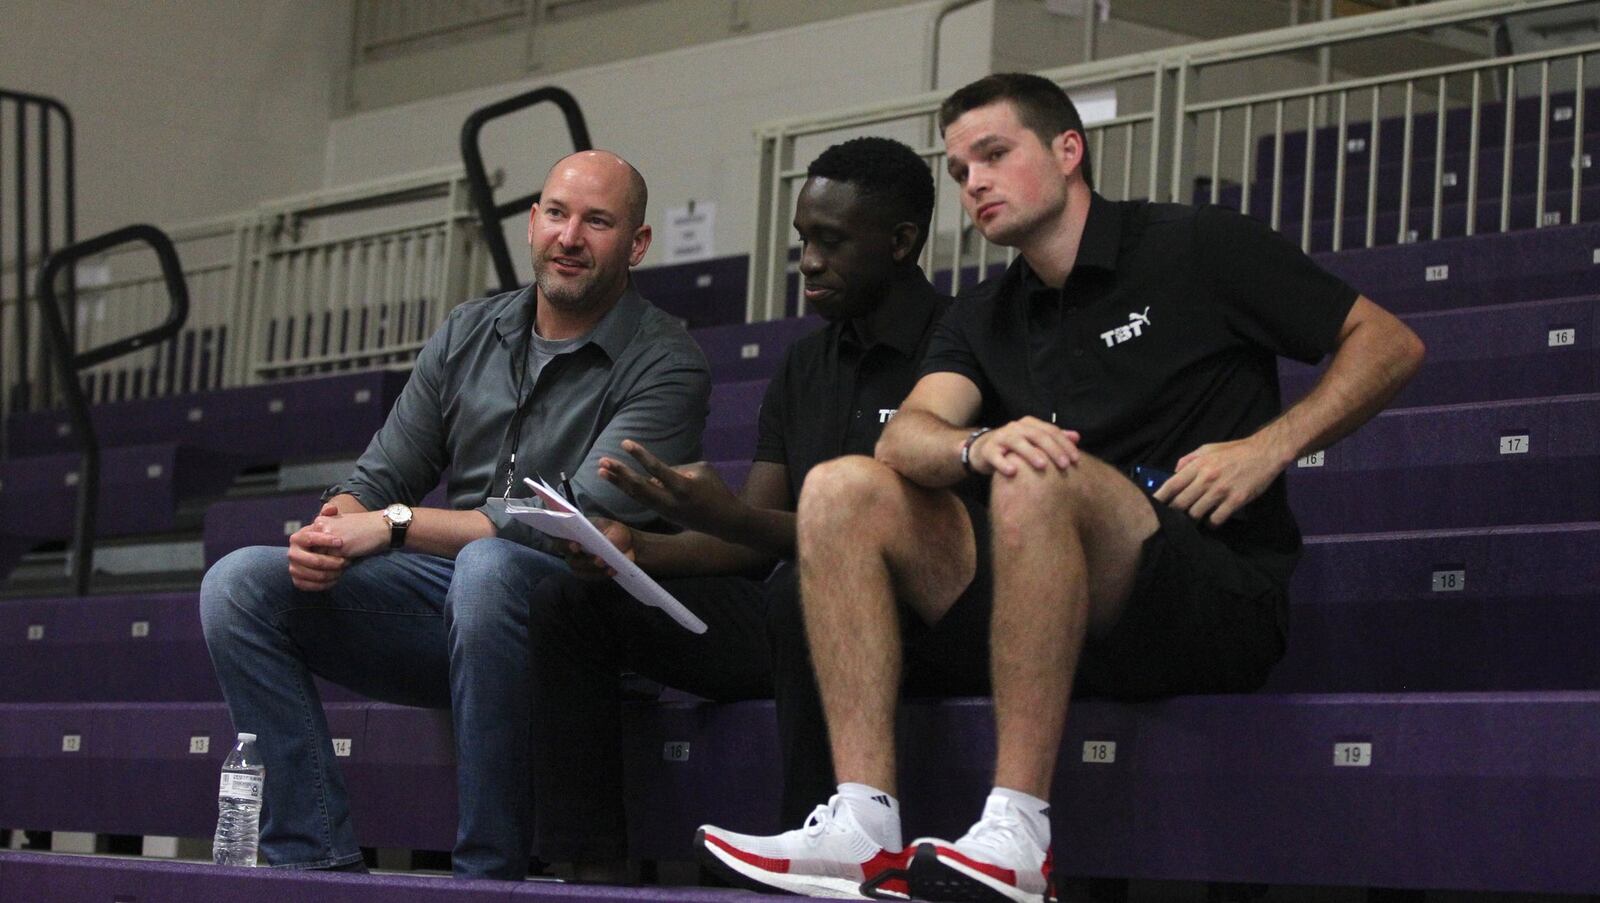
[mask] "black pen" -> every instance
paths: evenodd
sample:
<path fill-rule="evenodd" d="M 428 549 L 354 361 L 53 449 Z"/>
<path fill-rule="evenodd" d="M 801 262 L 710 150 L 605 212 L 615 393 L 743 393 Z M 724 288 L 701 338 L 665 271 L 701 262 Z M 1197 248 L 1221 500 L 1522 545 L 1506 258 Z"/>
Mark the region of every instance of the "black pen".
<path fill-rule="evenodd" d="M 568 478 L 565 472 L 560 472 L 560 482 L 563 493 L 569 503 L 575 508 L 577 508 L 576 501 Z"/>

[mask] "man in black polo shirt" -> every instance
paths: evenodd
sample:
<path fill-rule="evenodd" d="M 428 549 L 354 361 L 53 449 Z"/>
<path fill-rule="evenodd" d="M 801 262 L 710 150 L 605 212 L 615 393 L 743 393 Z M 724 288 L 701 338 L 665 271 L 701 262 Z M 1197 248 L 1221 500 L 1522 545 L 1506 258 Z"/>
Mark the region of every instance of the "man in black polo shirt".
<path fill-rule="evenodd" d="M 830 147 L 813 162 L 799 196 L 794 224 L 803 245 L 799 265 L 806 303 L 830 321 L 827 327 L 794 343 L 764 396 L 754 463 L 738 498 L 703 464 L 668 468 L 638 443 L 623 443 L 644 474 L 611 457 L 600 460 L 600 476 L 687 530 L 677 534 L 650 533 L 607 522 L 601 526 L 614 542 L 664 585 L 709 626 L 705 635 L 689 634 L 659 610 L 643 606 L 609 581 L 566 576 L 545 581 L 530 600 L 536 830 L 539 854 L 546 860 L 576 863 L 578 877 L 599 880 L 619 878 L 626 848 L 618 726 L 619 672 L 628 669 L 703 696 L 723 700 L 769 696 L 775 687 L 766 626 L 769 604 L 797 624 L 793 570 L 785 565 L 763 584 L 758 578 L 795 554 L 795 500 L 809 470 L 842 454 L 869 455 L 895 408 L 914 385 L 933 327 L 950 302 L 930 285 L 917 264 L 932 212 L 935 188 L 926 162 L 905 145 L 882 138 L 861 138 Z M 778 696 L 814 695 L 803 646 L 779 648 Z M 593 559 L 574 558 L 574 570 L 596 569 Z"/>
<path fill-rule="evenodd" d="M 987 239 L 1021 252 L 1006 273 L 955 305 L 936 331 L 918 383 L 870 458 L 844 458 L 812 470 L 799 504 L 798 549 L 805 618 L 839 779 L 872 790 L 864 798 L 850 793 L 800 830 L 764 839 L 703 828 L 701 833 L 763 873 L 868 874 L 865 890 L 909 890 L 917 899 L 1038 901 L 1047 890 L 1050 868 L 1049 792 L 1069 697 L 1075 688 L 1134 699 L 1188 692 L 1238 692 L 1257 688 L 1284 650 L 1288 578 L 1301 547 L 1281 476 L 1290 461 L 1335 442 L 1377 413 L 1420 365 L 1422 344 L 1405 325 L 1314 264 L 1289 242 L 1253 220 L 1219 208 L 1108 201 L 1093 193 L 1083 125 L 1066 94 L 1037 76 L 1000 74 L 969 84 L 947 99 L 939 112 L 951 176 L 961 188 L 963 207 Z M 997 737 L 995 785 L 973 829 L 955 842 L 928 838 L 902 846 L 894 780 L 893 712 L 901 677 L 901 617 L 950 640 L 970 659 L 989 659 Z M 1333 353 L 1327 372 L 1308 397 L 1281 411 L 1275 356 L 1314 361 Z M 990 530 L 954 501 L 953 487 L 988 485 Z"/>

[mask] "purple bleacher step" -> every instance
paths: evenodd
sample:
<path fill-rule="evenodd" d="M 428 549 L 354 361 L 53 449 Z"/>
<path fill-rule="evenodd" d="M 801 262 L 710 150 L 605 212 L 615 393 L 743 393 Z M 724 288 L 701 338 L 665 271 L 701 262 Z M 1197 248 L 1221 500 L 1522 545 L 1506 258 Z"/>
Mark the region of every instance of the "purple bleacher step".
<path fill-rule="evenodd" d="M 376 370 L 302 379 L 158 398 L 94 405 L 90 413 L 101 448 L 173 442 L 268 464 L 286 459 L 359 454 L 382 423 L 408 378 L 408 372 Z M 11 415 L 8 437 L 12 455 L 34 455 L 77 450 L 66 410 L 46 410 Z"/>
<path fill-rule="evenodd" d="M 1586 223 L 1533 230 L 1449 238 L 1426 242 L 1314 255 L 1318 262 L 1382 305 L 1397 313 L 1446 310 L 1465 307 L 1591 295 L 1600 287 L 1600 269 L 1600 224 Z"/>
<path fill-rule="evenodd" d="M 1287 470 L 1291 504 L 1304 533 L 1323 534 L 1592 521 L 1600 518 L 1600 397 L 1594 394 L 1387 410 L 1329 450 L 1302 459 Z"/>
<path fill-rule="evenodd" d="M 1408 194 L 1415 202 L 1433 204 L 1435 175 L 1439 176 L 1439 199 L 1443 204 L 1464 203 L 1469 197 L 1471 155 L 1464 149 L 1447 152 L 1438 171 L 1430 148 L 1427 154 L 1413 157 Z M 1232 181 L 1219 188 L 1217 203 L 1269 221 L 1272 215 L 1273 183 L 1270 179 L 1252 184 L 1248 211 L 1243 206 L 1243 187 Z M 1570 189 L 1575 146 L 1570 137 L 1552 140 L 1546 152 L 1546 189 Z M 1512 148 L 1511 194 L 1535 192 L 1539 189 L 1538 145 L 1531 143 Z M 1504 149 L 1498 146 L 1486 149 L 1478 159 L 1477 197 L 1499 197 L 1504 187 Z M 1332 217 L 1339 202 L 1336 170 L 1319 166 L 1311 179 L 1313 217 Z M 1305 204 L 1305 170 L 1285 170 L 1278 194 L 1279 213 L 1283 218 L 1298 220 Z M 1405 168 L 1397 161 L 1380 166 L 1373 199 L 1378 210 L 1396 208 L 1404 185 Z M 1365 161 L 1346 170 L 1342 213 L 1366 212 L 1371 174 Z M 1579 175 L 1581 187 L 1600 183 L 1600 168 L 1594 167 L 1592 153 Z M 1211 195 L 1209 178 L 1197 182 L 1193 200 L 1197 203 L 1209 202 Z"/>
<path fill-rule="evenodd" d="M 1397 203 L 1381 207 L 1374 219 L 1373 246 L 1412 244 L 1467 235 L 1468 206 L 1464 201 L 1441 205 L 1439 230 L 1436 239 L 1432 228 L 1433 208 L 1431 200 L 1414 199 L 1406 215 L 1405 231 L 1401 232 L 1401 213 Z M 1570 224 L 1572 197 L 1570 187 L 1553 186 L 1544 195 L 1544 210 L 1541 218 L 1536 191 L 1514 194 L 1510 199 L 1506 231 L 1524 231 Z M 1347 209 L 1344 217 L 1336 222 L 1331 217 L 1313 218 L 1308 243 L 1303 243 L 1302 225 L 1299 217 L 1283 217 L 1278 229 L 1292 240 L 1317 252 L 1332 250 L 1335 226 L 1341 229 L 1341 249 L 1360 248 L 1366 246 L 1366 211 L 1354 212 Z M 1501 198 L 1497 195 L 1489 198 L 1480 197 L 1473 210 L 1475 235 L 1499 231 L 1502 211 Z M 1580 209 L 1592 211 L 1600 204 L 1600 185 L 1588 185 L 1579 192 Z M 1560 292 L 1564 294 L 1578 294 L 1579 290 Z"/>
<path fill-rule="evenodd" d="M 709 404 L 709 412 L 702 440 L 702 458 L 709 461 L 749 460 L 755 451 L 759 414 L 768 381 L 764 379 L 752 379 L 736 382 L 720 383 L 713 386 Z"/>
<path fill-rule="evenodd" d="M 1559 893 L 1581 892 L 1600 884 L 1600 862 L 1588 854 L 1600 841 L 1600 692 L 1496 693 L 1197 696 L 1137 705 L 1083 699 L 1073 703 L 1056 772 L 1053 818 L 1060 874 L 1158 879 Z M 37 828 L 203 836 L 214 817 L 215 773 L 229 729 L 222 705 L 0 705 L 0 823 Z M 775 830 L 778 762 L 772 704 L 630 704 L 625 711 L 625 760 L 632 854 L 641 858 L 688 859 L 695 826 L 707 821 L 746 831 Z M 341 765 L 351 780 L 361 843 L 383 847 L 401 839 L 447 849 L 453 833 L 448 727 L 440 714 L 390 705 L 329 706 L 333 735 L 351 741 Z M 986 699 L 908 703 L 901 717 L 901 797 L 908 834 L 956 835 L 974 818 L 993 777 L 993 710 Z M 216 746 L 215 754 L 189 752 L 202 735 Z"/>
<path fill-rule="evenodd" d="M 691 333 L 706 355 L 714 383 L 720 383 L 771 378 L 778 370 L 790 345 L 798 339 L 824 327 L 826 322 L 820 317 L 809 316 L 750 323 L 740 323 L 695 329 Z"/>
<path fill-rule="evenodd" d="M 1591 653 L 1600 643 L 1600 558 L 1591 553 L 1600 543 L 1600 523 L 1565 524 L 1310 537 L 1292 583 L 1288 650 L 1267 684 L 1275 692 L 1324 692 L 1546 690 L 1600 690 L 1600 658 Z"/>
<path fill-rule="evenodd" d="M 214 702 L 222 699 L 203 636 L 196 592 L 111 594 L 102 596 L 25 598 L 0 601 L 0 702 Z M 330 701 L 365 701 L 360 695 L 317 678 L 321 698 Z"/>
<path fill-rule="evenodd" d="M 621 887 L 565 884 L 553 881 L 508 882 L 452 878 L 447 876 L 387 874 L 359 875 L 311 871 L 229 868 L 200 863 L 0 851 L 0 899 L 23 901 L 225 901 L 235 903 L 511 903 L 745 903 L 773 898 L 744 891 L 682 887 Z"/>
<path fill-rule="evenodd" d="M 1195 696 L 1139 706 L 1084 699 L 1072 707 L 1056 772 L 1053 815 L 1057 872 L 1064 875 L 1321 885 L 1403 887 L 1560 893 L 1586 891 L 1600 884 L 1600 865 L 1586 852 L 1600 842 L 1600 810 L 1592 805 L 1600 780 L 1600 693 Z M 770 702 L 682 708 L 636 706 L 629 718 L 630 827 L 635 855 L 682 858 L 703 815 L 733 830 L 769 831 L 776 804 L 775 728 Z M 993 778 L 993 723 L 989 702 L 970 699 L 908 705 L 901 720 L 901 799 L 907 835 L 958 835 L 977 814 Z"/>
<path fill-rule="evenodd" d="M 204 515 L 203 538 L 205 561 L 208 567 L 228 553 L 237 549 L 256 545 L 286 546 L 289 535 L 315 519 L 321 507 L 320 492 L 299 493 L 220 500 L 208 506 Z M 422 507 L 447 507 L 445 487 L 443 483 L 421 499 Z"/>
<path fill-rule="evenodd" d="M 1390 403 L 1392 407 L 1451 404 L 1600 392 L 1600 355 L 1595 354 L 1597 330 L 1600 326 L 1600 295 L 1409 314 L 1402 318 L 1427 345 L 1427 355 L 1419 372 Z M 1304 396 L 1321 376 L 1326 365 L 1311 367 L 1284 359 L 1279 362 L 1280 385 L 1286 405 Z"/>
<path fill-rule="evenodd" d="M 708 327 L 739 322 L 744 317 L 749 267 L 748 255 L 732 255 L 691 262 L 654 266 L 632 270 L 632 281 L 641 295 L 663 310 L 686 321 L 691 328 Z"/>
<path fill-rule="evenodd" d="M 105 449 L 101 455 L 96 536 L 144 535 L 174 529 L 178 505 L 184 500 L 220 495 L 246 463 L 239 457 L 180 444 L 170 443 Z M 73 452 L 0 460 L 0 534 L 65 538 L 71 535 L 75 518 L 82 457 Z"/>
<path fill-rule="evenodd" d="M 1537 142 L 1541 129 L 1541 99 L 1537 97 L 1519 97 L 1513 110 L 1513 146 Z M 1391 116 L 1379 120 L 1377 149 L 1380 165 L 1400 163 L 1404 149 L 1406 116 Z M 1486 151 L 1504 146 L 1506 112 L 1504 102 L 1487 102 L 1480 106 L 1479 147 Z M 1343 152 L 1347 167 L 1367 167 L 1370 161 L 1372 128 L 1370 121 L 1347 122 Z M 1412 154 L 1430 159 L 1436 144 L 1439 119 L 1436 109 L 1419 109 L 1412 115 Z M 1576 93 L 1569 91 L 1551 93 L 1549 134 L 1552 139 L 1571 139 L 1577 123 L 1572 116 Z M 1317 169 L 1336 167 L 1339 150 L 1339 133 L 1337 124 L 1316 128 L 1312 160 Z M 1471 107 L 1460 107 L 1445 111 L 1445 133 L 1447 149 L 1469 144 Z M 1307 145 L 1307 132 L 1302 129 L 1284 133 L 1282 166 L 1285 173 L 1303 172 Z M 1275 162 L 1276 140 L 1269 133 L 1257 139 L 1255 151 L 1255 173 L 1257 180 L 1270 180 Z M 1585 135 L 1600 130 L 1600 122 L 1591 116 L 1583 122 Z M 1585 92 L 1585 106 L 1591 108 L 1600 97 L 1600 91 L 1591 88 Z M 1352 119 L 1363 115 L 1352 108 Z"/>

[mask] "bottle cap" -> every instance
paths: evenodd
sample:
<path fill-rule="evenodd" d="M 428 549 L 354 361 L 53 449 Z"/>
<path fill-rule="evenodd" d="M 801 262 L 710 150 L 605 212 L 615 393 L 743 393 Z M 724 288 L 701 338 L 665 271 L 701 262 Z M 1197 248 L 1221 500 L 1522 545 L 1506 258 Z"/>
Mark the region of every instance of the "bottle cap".
<path fill-rule="evenodd" d="M 238 740 L 244 742 L 242 741 L 254 742 L 257 738 L 256 734 L 247 732 L 240 732 L 238 735 Z"/>

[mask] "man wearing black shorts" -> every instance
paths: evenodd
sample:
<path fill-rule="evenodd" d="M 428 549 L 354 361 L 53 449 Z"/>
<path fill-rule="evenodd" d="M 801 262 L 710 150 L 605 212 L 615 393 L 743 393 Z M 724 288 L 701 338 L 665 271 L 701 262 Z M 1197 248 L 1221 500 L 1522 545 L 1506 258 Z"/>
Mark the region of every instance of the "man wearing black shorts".
<path fill-rule="evenodd" d="M 539 583 L 529 599 L 534 738 L 532 755 L 538 851 L 545 860 L 572 864 L 579 879 L 602 881 L 622 878 L 627 854 L 619 724 L 619 671 L 629 669 L 683 690 L 720 700 L 771 696 L 774 678 L 767 628 L 768 611 L 796 612 L 794 569 L 785 562 L 765 582 L 760 578 L 795 555 L 795 501 L 812 467 L 843 454 L 870 454 L 898 404 L 914 386 L 935 325 L 951 301 L 933 288 L 917 264 L 934 205 L 934 181 L 924 160 L 902 143 L 874 136 L 835 144 L 813 160 L 798 197 L 794 225 L 801 243 L 799 267 L 806 304 L 830 323 L 793 344 L 763 397 L 754 462 L 737 497 L 706 463 L 669 467 L 638 442 L 621 443 L 638 470 L 612 455 L 599 460 L 599 477 L 686 530 L 669 535 L 602 521 L 605 534 L 709 626 L 705 634 L 690 634 L 658 609 L 644 607 L 611 581 L 564 574 Z M 796 674 L 810 687 L 809 666 L 779 649 L 781 703 Z M 573 571 L 595 571 L 598 561 L 574 554 Z"/>
<path fill-rule="evenodd" d="M 1051 82 L 1036 76 L 1001 73 L 959 89 L 939 110 L 949 167 L 968 215 L 987 239 L 1021 252 L 1007 272 L 957 303 L 936 330 L 920 380 L 877 446 L 875 458 L 844 458 L 813 470 L 800 496 L 798 538 L 805 621 L 840 790 L 801 830 L 755 838 L 704 826 L 701 849 L 754 881 L 781 887 L 803 872 L 923 899 L 1039 901 L 1050 882 L 1050 785 L 1074 680 L 1082 690 L 1129 698 L 1254 690 L 1284 651 L 1289 579 L 1301 541 L 1288 507 L 1283 472 L 1295 458 L 1335 443 L 1382 409 L 1421 363 L 1423 345 L 1400 321 L 1313 264 L 1298 248 L 1256 221 L 1220 208 L 1109 201 L 1094 193 L 1084 127 L 1069 98 Z M 893 718 L 902 672 L 922 669 L 930 645 L 944 661 L 987 662 L 998 734 L 995 785 L 976 824 L 955 842 L 927 838 L 903 845 L 895 791 Z M 1315 390 L 1284 412 L 1279 401 L 1276 356 L 1314 362 L 1333 354 Z M 988 487 L 989 531 L 952 490 L 975 482 Z"/>

